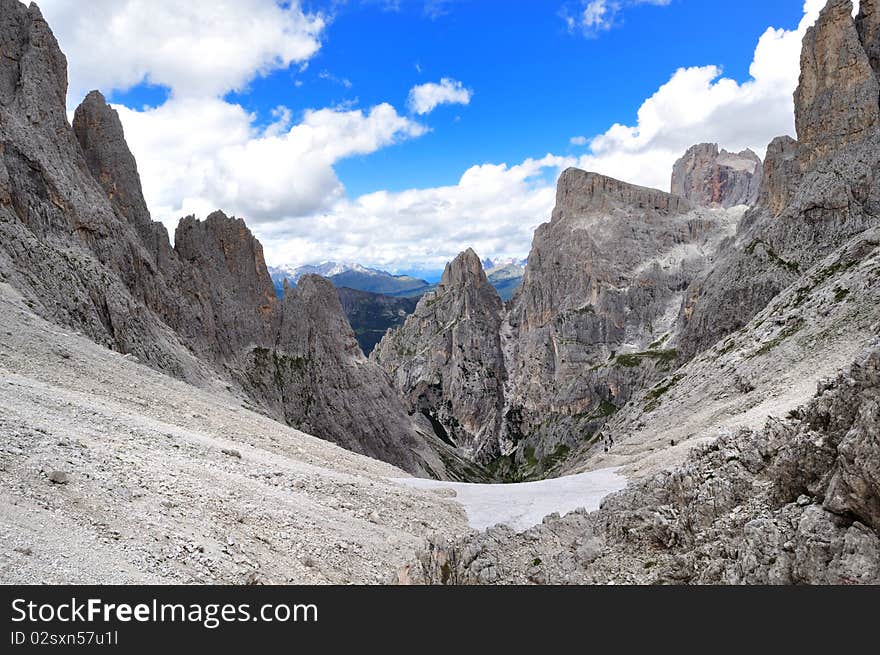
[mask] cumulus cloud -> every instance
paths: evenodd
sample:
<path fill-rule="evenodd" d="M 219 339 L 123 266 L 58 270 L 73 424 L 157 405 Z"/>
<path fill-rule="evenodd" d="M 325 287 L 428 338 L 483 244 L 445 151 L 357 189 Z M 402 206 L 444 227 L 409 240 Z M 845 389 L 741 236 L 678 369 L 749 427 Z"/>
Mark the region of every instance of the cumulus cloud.
<path fill-rule="evenodd" d="M 575 10 L 571 5 L 564 6 L 561 13 L 570 31 L 581 30 L 586 36 L 595 36 L 604 31 L 609 30 L 619 22 L 621 12 L 628 7 L 636 5 L 646 5 L 665 6 L 670 4 L 671 0 L 582 0 Z"/>
<path fill-rule="evenodd" d="M 307 218 L 292 218 L 259 227 L 268 260 L 295 264 L 313 262 L 317 251 L 324 259 L 364 262 L 394 270 L 404 267 L 440 269 L 461 250 L 473 246 L 480 255 L 503 257 L 521 257 L 529 249 L 534 229 L 547 218 L 555 196 L 555 180 L 562 169 L 576 163 L 576 159 L 548 155 L 539 159 L 529 159 L 517 165 L 491 164 L 474 166 L 467 170 L 455 185 L 398 192 L 379 191 L 353 199 L 341 199 L 328 210 Z"/>
<path fill-rule="evenodd" d="M 438 83 L 427 83 L 413 87 L 409 93 L 407 104 L 410 111 L 418 115 L 430 114 L 437 106 L 448 104 L 468 105 L 472 97 L 472 91 L 464 87 L 460 81 L 445 77 Z"/>
<path fill-rule="evenodd" d="M 589 140 L 584 136 L 575 136 L 570 139 L 570 144 L 576 146 L 584 146 L 588 144 Z"/>
<path fill-rule="evenodd" d="M 749 80 L 741 83 L 723 76 L 721 68 L 711 65 L 677 70 L 640 108 L 635 125 L 618 124 L 588 140 L 589 152 L 575 159 L 551 155 L 517 165 L 477 166 L 467 171 L 457 185 L 432 189 L 373 193 L 354 200 L 340 199 L 331 209 L 308 220 L 286 220 L 268 225 L 262 235 L 269 257 L 277 261 L 306 262 L 310 249 L 326 254 L 328 259 L 356 260 L 392 268 L 417 264 L 436 268 L 470 245 L 482 256 L 522 257 L 528 251 L 535 226 L 549 219 L 554 202 L 556 177 L 563 168 L 572 165 L 647 186 L 668 190 L 673 162 L 692 144 L 703 141 L 718 142 L 729 149 L 751 148 L 762 155 L 772 137 L 794 132 L 792 95 L 798 80 L 801 42 L 806 29 L 814 22 L 826 0 L 806 0 L 803 19 L 796 30 L 768 29 L 757 42 Z"/>
<path fill-rule="evenodd" d="M 298 0 L 281 4 L 273 0 L 92 0 L 83 3 L 65 0 L 41 0 L 39 4 L 68 58 L 70 83 L 69 98 L 74 105 L 93 87 L 105 90 L 126 89 L 143 82 L 169 87 L 175 96 L 216 96 L 232 90 L 241 90 L 253 78 L 310 58 L 319 50 L 326 21 L 320 14 L 304 12 Z"/>
<path fill-rule="evenodd" d="M 768 29 L 759 39 L 750 69 L 750 79 L 742 83 L 725 77 L 721 68 L 713 65 L 680 69 L 639 108 L 636 125 L 616 124 L 590 141 L 590 152 L 579 161 L 581 167 L 644 185 L 668 190 L 672 163 L 692 144 L 702 142 L 717 142 L 729 150 L 751 148 L 763 157 L 768 142 L 777 135 L 794 134 L 793 93 L 798 83 L 801 42 L 808 27 L 814 23 L 826 0 L 807 0 L 804 5 L 804 16 L 796 30 Z"/>
<path fill-rule="evenodd" d="M 306 111 L 300 122 L 291 127 L 291 114 L 286 108 L 276 108 L 274 122 L 261 131 L 253 127 L 254 117 L 239 106 L 213 98 L 173 98 L 159 107 L 140 111 L 117 106 L 131 148 L 136 157 L 146 196 L 155 218 L 163 221 L 172 229 L 180 216 L 192 213 L 202 216 L 219 207 L 241 216 L 255 225 L 289 216 L 305 216 L 325 209 L 345 194 L 333 168 L 334 163 L 351 156 L 368 154 L 399 141 L 420 136 L 427 129 L 422 125 L 401 115 L 389 104 L 379 104 L 368 111 L 328 109 Z"/>

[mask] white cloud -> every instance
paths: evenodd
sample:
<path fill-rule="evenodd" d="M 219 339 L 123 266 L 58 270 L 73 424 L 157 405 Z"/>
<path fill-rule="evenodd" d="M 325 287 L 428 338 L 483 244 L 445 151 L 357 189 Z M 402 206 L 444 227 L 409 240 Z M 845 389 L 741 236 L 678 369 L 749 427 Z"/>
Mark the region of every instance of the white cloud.
<path fill-rule="evenodd" d="M 341 261 L 358 261 L 395 270 L 412 265 L 438 270 L 460 251 L 469 246 L 481 254 L 503 257 L 520 257 L 529 249 L 535 227 L 546 220 L 555 198 L 555 182 L 560 170 L 576 163 L 575 159 L 548 155 L 540 159 L 529 159 L 516 166 L 486 164 L 468 168 L 456 185 L 399 192 L 378 191 L 352 200 L 343 198 L 326 211 L 307 218 L 292 218 L 260 226 L 260 236 L 270 261 L 298 264 L 314 261 L 316 257 Z"/>
<path fill-rule="evenodd" d="M 570 144 L 576 146 L 585 146 L 590 141 L 584 136 L 575 136 L 570 139 Z"/>
<path fill-rule="evenodd" d="M 638 5 L 668 6 L 672 0 L 581 0 L 577 10 L 573 10 L 570 6 L 563 7 L 561 14 L 570 31 L 581 30 L 586 36 L 595 36 L 604 31 L 609 30 L 619 22 L 621 12 L 628 7 Z"/>
<path fill-rule="evenodd" d="M 326 20 L 320 15 L 303 12 L 298 0 L 283 5 L 272 0 L 92 0 L 81 2 L 66 0 L 41 0 L 39 4 L 68 58 L 70 83 L 69 97 L 71 104 L 76 104 L 90 89 L 127 89 L 143 81 L 169 87 L 175 96 L 213 96 L 244 88 L 254 77 L 309 59 L 318 51 Z"/>
<path fill-rule="evenodd" d="M 216 99 L 172 98 L 160 107 L 138 111 L 117 105 L 129 144 L 136 158 L 148 202 L 155 219 L 164 221 L 172 232 L 180 216 L 191 213 L 203 216 L 218 207 L 241 216 L 254 225 L 286 216 L 303 216 L 325 209 L 344 195 L 344 190 L 333 169 L 334 163 L 351 156 L 368 154 L 404 139 L 420 136 L 427 130 L 424 126 L 400 115 L 388 104 L 377 105 L 368 111 L 329 109 L 307 111 L 299 123 L 290 127 L 291 117 L 289 110 L 282 107 L 274 111 L 275 122 L 263 130 L 253 128 L 254 117 L 239 106 Z"/>
<path fill-rule="evenodd" d="M 439 267 L 465 247 L 472 246 L 484 257 L 521 257 L 528 251 L 535 226 L 548 219 L 554 202 L 556 175 L 570 164 L 648 186 L 668 188 L 672 163 L 693 143 L 713 140 L 730 149 L 750 147 L 761 153 L 773 136 L 793 132 L 792 93 L 798 81 L 800 41 L 826 0 L 806 0 L 804 19 L 795 31 L 767 29 L 756 46 L 750 80 L 742 83 L 724 77 L 720 68 L 711 65 L 678 70 L 641 106 L 635 125 L 614 125 L 594 138 L 574 137 L 572 145 L 589 144 L 589 152 L 579 158 L 551 155 L 514 164 L 486 164 L 470 167 L 455 185 L 398 192 L 379 191 L 356 198 L 349 198 L 333 167 L 347 157 L 368 154 L 402 140 L 419 137 L 427 128 L 384 103 L 367 110 L 337 108 L 314 110 L 296 118 L 285 106 L 274 109 L 272 124 L 259 130 L 247 110 L 218 98 L 218 89 L 235 88 L 271 67 L 285 65 L 278 44 L 259 45 L 260 54 L 249 57 L 249 66 L 213 67 L 196 61 L 196 72 L 188 71 L 189 60 L 202 57 L 194 45 L 177 66 L 170 66 L 167 53 L 148 58 L 139 44 L 100 67 L 86 50 L 94 37 L 74 10 L 68 12 L 71 24 L 58 23 L 74 74 L 86 88 L 137 83 L 142 76 L 171 85 L 175 94 L 159 108 L 139 110 L 117 106 L 139 167 L 150 209 L 172 229 L 181 215 L 192 212 L 202 217 L 217 207 L 244 217 L 255 229 L 272 263 L 302 263 L 330 259 L 388 267 Z M 445 77 L 440 83 L 417 86 L 410 93 L 410 112 L 423 116 L 444 102 L 469 103 L 472 94 L 459 82 Z M 139 2 L 118 2 L 122 29 L 112 15 L 107 15 L 109 39 L 118 44 L 117 28 L 129 34 L 131 8 Z M 288 11 L 269 1 L 243 0 L 223 9 L 235 15 L 239 6 L 260 7 L 259 16 L 284 16 Z M 194 41 L 205 43 L 208 54 L 217 52 L 209 46 L 225 36 L 227 19 L 213 19 L 217 32 L 197 31 Z M 201 67 L 210 69 L 207 80 L 191 93 L 178 92 Z M 311 48 L 318 48 L 319 29 L 300 51 L 305 63 Z M 152 48 L 167 50 L 158 36 Z M 268 30 L 270 43 L 277 33 L 274 26 Z M 109 13 L 107 2 L 95 3 Z"/>
<path fill-rule="evenodd" d="M 796 30 L 768 29 L 758 41 L 750 71 L 752 79 L 742 83 L 723 77 L 721 69 L 713 65 L 679 70 L 640 107 L 636 125 L 615 125 L 589 141 L 591 152 L 577 159 L 550 155 L 515 166 L 477 166 L 468 170 L 457 185 L 398 193 L 378 192 L 353 200 L 341 199 L 328 210 L 308 219 L 284 220 L 260 229 L 270 260 L 299 262 L 311 261 L 310 252 L 319 252 L 326 259 L 353 260 L 392 268 L 417 264 L 437 268 L 467 246 L 473 246 L 482 257 L 520 257 L 528 252 L 535 225 L 548 220 L 554 203 L 556 174 L 564 167 L 572 165 L 647 186 L 668 189 L 672 166 L 689 146 L 701 141 L 717 142 L 730 149 L 750 147 L 761 154 L 773 136 L 794 132 L 792 95 L 798 80 L 801 43 L 805 31 L 814 21 L 826 0 L 808 0 L 804 7 L 805 16 Z"/>
<path fill-rule="evenodd" d="M 418 115 L 424 115 L 433 111 L 436 107 L 446 104 L 455 104 L 468 105 L 472 97 L 472 91 L 464 87 L 461 82 L 450 78 L 442 78 L 440 83 L 428 83 L 416 86 L 410 90 L 407 104 L 410 111 Z"/>
<path fill-rule="evenodd" d="M 349 79 L 345 78 L 340 78 L 334 75 L 328 71 L 324 70 L 318 74 L 318 78 L 323 80 L 332 82 L 340 85 L 347 89 L 351 89 L 353 85 Z"/>
<path fill-rule="evenodd" d="M 769 29 L 760 37 L 750 69 L 751 79 L 742 83 L 724 77 L 720 68 L 712 65 L 680 69 L 639 108 L 637 124 L 631 126 L 616 124 L 590 141 L 591 153 L 581 159 L 578 166 L 647 186 L 668 189 L 672 164 L 691 145 L 701 142 L 717 142 L 727 149 L 753 148 L 762 157 L 770 140 L 776 136 L 786 134 L 795 135 L 792 95 L 798 83 L 801 43 L 807 28 L 814 23 L 826 0 L 807 0 L 804 5 L 804 17 L 796 30 Z"/>

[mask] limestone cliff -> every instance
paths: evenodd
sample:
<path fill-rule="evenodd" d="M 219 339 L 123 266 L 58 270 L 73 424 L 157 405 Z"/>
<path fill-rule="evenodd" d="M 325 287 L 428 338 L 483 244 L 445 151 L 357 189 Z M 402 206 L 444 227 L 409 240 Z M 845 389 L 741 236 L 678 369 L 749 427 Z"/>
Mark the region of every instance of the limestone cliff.
<path fill-rule="evenodd" d="M 536 231 L 522 287 L 510 305 L 509 320 L 512 336 L 507 347 L 507 369 L 510 377 L 505 434 L 508 449 L 515 447 L 517 463 L 544 471 L 579 443 L 590 440 L 608 418 L 627 402 L 633 393 L 673 367 L 677 357 L 673 344 L 675 320 L 686 288 L 707 265 L 720 242 L 731 234 L 742 211 L 694 207 L 681 197 L 573 169 L 563 173 L 558 183 L 557 202 L 551 220 Z"/>
<path fill-rule="evenodd" d="M 861 144 L 876 134 L 880 113 L 880 85 L 866 45 L 873 52 L 877 44 L 866 41 L 873 38 L 876 43 L 876 17 L 871 3 L 866 4 L 866 13 L 862 13 L 859 20 L 862 29 L 858 30 L 852 16 L 852 0 L 831 0 L 822 11 L 816 24 L 808 30 L 803 42 L 800 82 L 795 94 L 795 116 L 798 139 L 801 145 L 801 157 L 805 166 L 811 166 L 817 160 L 836 153 L 850 144 Z"/>
<path fill-rule="evenodd" d="M 398 582 L 432 584 L 529 583 L 570 584 L 880 584 L 880 411 L 880 348 L 876 343 L 834 379 L 821 384 L 815 399 L 783 420 L 771 420 L 760 430 L 741 430 L 694 451 L 682 466 L 641 481 L 606 499 L 598 512 L 548 517 L 542 525 L 519 535 L 501 527 L 457 541 L 434 539 L 415 561 L 398 572 Z"/>
<path fill-rule="evenodd" d="M 431 421 L 440 436 L 478 461 L 487 461 L 500 455 L 499 440 L 504 402 L 503 387 L 506 377 L 501 343 L 502 303 L 497 293 L 488 281 L 479 258 L 471 249 L 460 255 L 447 266 L 437 289 L 426 294 L 403 326 L 386 334 L 371 358 L 386 370 L 404 396 L 411 411 L 422 413 Z"/>
<path fill-rule="evenodd" d="M 564 459 L 569 450 L 592 438 L 633 393 L 670 371 L 678 356 L 670 345 L 684 290 L 707 265 L 720 242 L 732 233 L 743 209 L 697 208 L 681 197 L 571 168 L 559 178 L 556 207 L 550 222 L 537 229 L 522 286 L 505 309 L 487 281 L 476 254 L 469 250 L 450 264 L 437 291 L 426 295 L 404 327 L 388 334 L 372 357 L 387 370 L 413 410 L 424 412 L 445 436 L 468 456 L 491 464 L 495 475 L 503 479 L 524 479 L 546 474 Z"/>
<path fill-rule="evenodd" d="M 804 38 L 800 84 L 794 98 L 798 140 L 777 139 L 769 146 L 759 203 L 740 225 L 735 239 L 719 257 L 717 264 L 690 287 L 681 315 L 679 351 L 685 361 L 743 326 L 776 295 L 796 281 L 810 266 L 860 232 L 877 224 L 880 210 L 880 83 L 868 52 L 876 52 L 876 15 L 873 3 L 863 3 L 857 30 L 850 0 L 830 0 Z"/>
<path fill-rule="evenodd" d="M 736 154 L 719 149 L 717 144 L 700 144 L 692 147 L 674 165 L 671 184 L 671 193 L 683 197 L 696 205 L 730 207 L 741 205 L 754 205 L 757 199 L 762 176 L 762 163 L 759 157 L 749 149 Z"/>
<path fill-rule="evenodd" d="M 117 214 L 102 186 L 96 181 L 80 145 L 68 123 L 65 109 L 66 85 L 66 61 L 36 5 L 28 7 L 14 0 L 2 0 L 0 31 L 0 169 L 0 277 L 14 285 L 42 315 L 79 330 L 101 344 L 135 355 L 152 366 L 193 382 L 206 382 L 213 374 L 189 350 L 174 331 L 145 305 L 166 306 L 178 314 L 177 301 L 139 237 L 136 225 L 143 217 L 131 221 Z"/>

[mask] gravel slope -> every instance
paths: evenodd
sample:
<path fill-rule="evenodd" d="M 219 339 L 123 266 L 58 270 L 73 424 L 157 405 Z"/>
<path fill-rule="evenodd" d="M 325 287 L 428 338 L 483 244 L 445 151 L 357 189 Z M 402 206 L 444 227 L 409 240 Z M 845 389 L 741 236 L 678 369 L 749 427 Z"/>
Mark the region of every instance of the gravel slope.
<path fill-rule="evenodd" d="M 37 317 L 8 284 L 0 286 L 0 583 L 367 583 L 380 582 L 431 533 L 461 534 L 468 531 L 465 513 L 455 500 L 437 493 L 405 487 L 389 480 L 407 475 L 390 465 L 360 456 L 257 415 L 218 382 L 212 391 L 201 390 L 160 374 L 130 358 L 108 350 Z"/>

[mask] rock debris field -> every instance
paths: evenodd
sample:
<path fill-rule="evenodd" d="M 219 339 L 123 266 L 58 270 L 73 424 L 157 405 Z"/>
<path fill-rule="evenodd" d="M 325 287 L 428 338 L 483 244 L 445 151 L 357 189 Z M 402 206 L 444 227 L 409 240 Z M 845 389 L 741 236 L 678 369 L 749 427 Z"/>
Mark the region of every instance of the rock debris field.
<path fill-rule="evenodd" d="M 223 584 L 282 583 L 330 584 L 383 582 L 433 534 L 466 535 L 472 527 L 512 521 L 512 525 L 541 521 L 539 515 L 597 503 L 600 494 L 620 487 L 624 479 L 609 472 L 597 472 L 563 483 L 551 481 L 502 489 L 486 485 L 483 501 L 472 490 L 479 485 L 434 485 L 410 479 L 398 468 L 350 452 L 256 414 L 218 382 L 216 390 L 202 390 L 166 376 L 38 317 L 12 288 L 0 282 L 0 580 L 5 583 L 219 583 Z M 548 492 L 558 487 L 561 492 L 555 507 Z"/>

